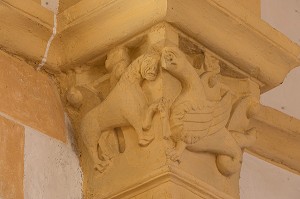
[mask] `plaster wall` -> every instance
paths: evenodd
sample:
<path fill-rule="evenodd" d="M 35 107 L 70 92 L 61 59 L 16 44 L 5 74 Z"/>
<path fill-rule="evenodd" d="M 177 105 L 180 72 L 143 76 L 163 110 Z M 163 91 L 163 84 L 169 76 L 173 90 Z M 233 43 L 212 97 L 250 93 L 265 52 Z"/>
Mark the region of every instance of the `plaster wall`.
<path fill-rule="evenodd" d="M 73 147 L 71 133 L 72 135 L 72 130 L 68 124 L 68 142 L 65 144 L 39 132 L 29 127 L 25 127 L 25 136 L 24 159 L 24 199 L 82 199 L 82 174 L 77 155 Z"/>
<path fill-rule="evenodd" d="M 288 171 L 273 165 L 249 154 L 245 153 L 242 167 L 240 183 L 240 189 L 241 199 L 300 199 L 300 175 Z M 278 30 L 283 33 L 296 43 L 300 44 L 300 0 L 261 0 L 261 18 Z M 261 103 L 264 105 L 269 106 L 280 111 L 297 118 L 300 119 L 300 68 L 300 66 L 291 71 L 286 78 L 282 85 L 268 92 L 264 93 L 261 97 Z"/>
<path fill-rule="evenodd" d="M 243 160 L 243 163 L 240 180 L 240 198 L 243 199 L 300 199 L 300 176 L 264 161 L 257 158 L 245 152 Z"/>
<path fill-rule="evenodd" d="M 21 123 L 13 118 L 3 113 L 0 113 L 0 117 L 24 129 L 24 147 L 22 155 L 18 160 L 16 160 L 15 151 L 13 154 L 4 147 L 4 152 L 5 158 L 14 155 L 10 157 L 15 161 L 14 164 L 6 167 L 6 162 L 1 166 L 2 170 L 14 174 L 16 169 L 14 165 L 15 163 L 22 164 L 23 168 L 17 168 L 23 172 L 21 172 L 23 176 L 17 175 L 14 178 L 10 177 L 9 185 L 4 182 L 8 180 L 0 172 L 0 184 L 2 188 L 6 187 L 7 191 L 0 189 L 0 199 L 22 199 L 20 198 L 29 199 L 82 199 L 82 173 L 72 139 L 72 129 L 67 118 L 66 117 L 66 122 L 68 129 L 67 144 L 49 136 Z M 7 137 L 15 140 L 14 135 L 17 133 L 13 131 L 1 132 L 1 136 Z M 4 161 L 4 156 L 1 156 L 1 161 Z M 5 142 L 1 144 L 6 144 L 10 142 Z M 14 145 L 9 147 L 16 147 L 15 143 Z M 14 190 L 18 188 L 22 190 Z M 12 135 L 7 135 L 9 133 Z"/>
<path fill-rule="evenodd" d="M 0 91 L 1 95 L 0 106 L 0 199 L 82 199 L 82 175 L 81 170 L 76 152 L 72 146 L 72 130 L 68 122 L 65 118 L 62 105 L 54 81 L 43 73 L 35 70 L 23 60 L 1 52 L 0 55 Z"/>

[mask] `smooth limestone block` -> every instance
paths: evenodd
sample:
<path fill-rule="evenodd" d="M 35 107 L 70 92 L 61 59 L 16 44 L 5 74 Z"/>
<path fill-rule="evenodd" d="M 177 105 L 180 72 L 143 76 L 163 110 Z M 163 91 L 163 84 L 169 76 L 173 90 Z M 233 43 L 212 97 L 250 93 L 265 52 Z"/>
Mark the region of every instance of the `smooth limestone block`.
<path fill-rule="evenodd" d="M 18 120 L 22 123 L 38 130 L 48 135 L 64 142 L 66 141 L 64 117 L 64 113 L 60 99 L 54 84 L 47 75 L 37 71 L 31 66 L 22 61 L 0 52 L 0 90 L 1 96 L 0 107 L 0 111 Z"/>
<path fill-rule="evenodd" d="M 24 165 L 23 159 L 24 153 L 24 128 L 17 124 L 2 117 L 0 117 L 0 178 L 0 198 L 7 199 L 23 199 L 23 187 Z"/>
<path fill-rule="evenodd" d="M 260 2 L 261 4 L 260 0 L 234 0 L 236 1 L 236 5 L 238 6 L 242 6 L 254 14 L 255 16 L 260 17 L 261 13 L 260 6 Z"/>

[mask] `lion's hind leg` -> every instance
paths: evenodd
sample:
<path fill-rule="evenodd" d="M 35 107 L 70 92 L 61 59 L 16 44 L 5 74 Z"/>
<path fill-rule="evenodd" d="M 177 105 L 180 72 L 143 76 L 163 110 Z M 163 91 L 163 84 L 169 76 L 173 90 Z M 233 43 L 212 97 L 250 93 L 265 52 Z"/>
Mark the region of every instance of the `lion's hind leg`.
<path fill-rule="evenodd" d="M 111 130 L 102 131 L 101 135 L 98 141 L 99 146 L 98 151 L 99 151 L 98 155 L 101 159 L 106 160 L 111 160 L 113 158 L 114 154 L 112 147 L 109 144 L 109 136 L 114 134 L 115 132 L 115 130 L 113 129 L 109 129 Z"/>
<path fill-rule="evenodd" d="M 81 133 L 82 139 L 94 164 L 94 168 L 100 172 L 103 172 L 108 165 L 108 162 L 104 160 L 100 160 L 99 156 L 98 155 L 98 142 L 100 135 L 101 131 L 98 127 L 97 129 L 98 123 L 95 117 L 90 117 L 93 115 L 91 114 L 87 114 L 83 119 L 81 125 Z"/>
<path fill-rule="evenodd" d="M 146 146 L 150 144 L 154 139 L 154 134 L 152 132 L 146 131 L 143 130 L 143 126 L 142 122 L 143 123 L 140 119 L 136 119 L 136 121 L 131 121 L 131 123 L 133 127 L 137 133 L 138 137 L 138 142 L 140 146 Z"/>

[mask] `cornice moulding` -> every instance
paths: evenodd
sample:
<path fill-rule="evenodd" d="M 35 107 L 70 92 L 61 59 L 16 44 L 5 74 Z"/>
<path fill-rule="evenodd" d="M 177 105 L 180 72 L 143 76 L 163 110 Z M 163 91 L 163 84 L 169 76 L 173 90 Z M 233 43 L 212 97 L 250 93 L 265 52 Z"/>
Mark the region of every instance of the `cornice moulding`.
<path fill-rule="evenodd" d="M 260 81 L 266 83 L 261 92 L 264 92 L 282 83 L 287 73 L 300 63 L 298 57 L 300 53 L 300 47 L 289 40 L 282 34 L 241 6 L 237 5 L 233 0 L 225 1 L 209 0 L 193 1 L 189 0 L 185 1 L 173 0 L 137 1 L 111 0 L 101 1 L 89 0 L 80 2 L 59 14 L 59 25 L 58 32 L 60 32 L 62 41 L 66 47 L 65 51 L 66 55 L 60 64 L 62 69 L 68 68 L 72 65 L 81 64 L 98 55 L 106 52 L 113 46 L 145 30 L 157 23 L 165 21 L 173 25 L 192 37 L 196 40 L 252 76 L 257 77 Z M 79 50 L 78 46 L 83 47 Z M 54 62 L 49 65 L 57 64 Z"/>
<path fill-rule="evenodd" d="M 49 30 L 52 29 L 53 25 L 53 13 L 34 1 L 30 0 L 21 0 L 23 1 L 15 0 L 2 0 L 2 3 L 5 4 L 11 8 L 14 9 L 20 13 L 18 14 L 24 15 L 24 16 L 49 29 Z"/>
<path fill-rule="evenodd" d="M 266 91 L 282 83 L 285 77 L 290 70 L 299 64 L 299 58 L 300 50 L 299 46 L 293 43 L 282 34 L 241 6 L 237 5 L 236 1 L 230 0 L 229 1 L 205 0 L 196 1 L 188 0 L 183 2 L 178 0 L 171 0 L 168 8 L 167 21 L 176 26 L 219 55 L 249 74 L 259 79 L 260 81 L 265 83 L 265 86 L 261 88 L 262 92 Z"/>
<path fill-rule="evenodd" d="M 178 186 L 184 187 L 188 190 L 200 197 L 212 199 L 233 199 L 233 197 L 224 193 L 209 185 L 199 180 L 193 176 L 180 169 L 175 166 L 164 166 L 149 174 L 139 182 L 133 184 L 129 187 L 123 188 L 125 189 L 117 194 L 112 194 L 104 198 L 110 199 L 119 198 L 131 198 L 146 191 L 150 189 L 161 185 L 167 182 L 171 182 Z"/>
<path fill-rule="evenodd" d="M 178 28 L 222 57 L 250 75 L 256 77 L 266 85 L 260 89 L 264 92 L 280 84 L 289 71 L 300 64 L 298 57 L 300 53 L 300 48 L 284 36 L 242 6 L 236 4 L 234 0 L 223 1 L 217 0 L 184 1 L 174 0 L 164 0 L 144 1 L 134 0 L 129 2 L 124 0 L 107 0 L 103 1 L 87 0 L 78 3 L 58 14 L 58 33 L 51 46 L 46 66 L 53 71 L 67 70 L 67 69 L 84 63 L 106 52 L 116 45 L 148 29 L 155 24 L 162 22 L 167 22 Z M 32 0 L 20 1 L 5 1 L 0 2 L 2 9 L 9 10 L 9 14 L 2 11 L 9 17 L 17 16 L 22 18 L 17 20 L 30 20 L 31 24 L 21 27 L 9 26 L 14 27 L 12 31 L 20 33 L 25 32 L 30 34 L 24 34 L 22 40 L 34 42 L 35 46 L 40 46 L 39 49 L 24 50 L 23 46 L 14 34 L 8 34 L 4 29 L 5 38 L 0 41 L 1 47 L 12 54 L 18 54 L 37 65 L 42 58 L 47 42 L 51 35 L 53 23 L 53 14 Z M 1 21 L 4 26 L 7 22 Z"/>
<path fill-rule="evenodd" d="M 274 109 L 265 106 L 261 106 L 260 112 L 252 119 L 249 126 L 257 128 L 257 140 L 253 146 L 249 149 L 252 153 L 271 161 L 278 165 L 278 164 L 293 170 L 294 171 L 299 174 L 300 172 L 300 152 L 299 148 L 300 138 L 300 120 L 299 120 Z"/>
<path fill-rule="evenodd" d="M 24 59 L 29 62 L 33 65 L 38 65 L 43 57 L 46 47 L 48 40 L 52 34 L 53 18 L 53 13 L 52 13 L 35 2 L 30 0 L 19 1 L 15 0 L 4 0 L 0 2 L 0 49 L 9 53 L 15 55 Z"/>

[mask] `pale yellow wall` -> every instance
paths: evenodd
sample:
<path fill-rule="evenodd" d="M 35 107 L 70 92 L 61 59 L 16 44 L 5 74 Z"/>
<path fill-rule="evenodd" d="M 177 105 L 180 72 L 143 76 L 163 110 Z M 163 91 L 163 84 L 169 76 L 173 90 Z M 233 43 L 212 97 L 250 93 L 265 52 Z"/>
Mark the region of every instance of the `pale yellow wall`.
<path fill-rule="evenodd" d="M 55 84 L 46 74 L 37 71 L 31 66 L 22 61 L 12 57 L 0 51 L 0 91 L 1 95 L 0 106 L 0 111 L 31 127 L 39 130 L 48 135 L 64 142 L 66 141 L 63 107 Z"/>
<path fill-rule="evenodd" d="M 287 170 L 281 168 L 277 166 L 271 164 L 247 153 L 244 153 L 243 163 L 240 180 L 240 199 L 300 199 L 300 176 Z"/>
<path fill-rule="evenodd" d="M 262 0 L 235 0 L 237 5 L 241 5 L 246 8 L 251 12 L 255 14 L 256 16 L 260 17 L 260 12 L 261 14 L 260 10 L 261 6 L 260 1 Z M 226 0 L 220 0 L 220 2 L 224 1 L 228 1 Z"/>
<path fill-rule="evenodd" d="M 74 148 L 74 144 L 67 132 L 71 134 L 71 128 L 67 128 L 64 112 L 55 82 L 47 75 L 43 72 L 35 70 L 32 66 L 28 64 L 23 60 L 12 56 L 0 51 L 0 91 L 1 95 L 0 106 L 0 199 L 61 199 L 82 198 L 81 194 L 82 184 L 82 176 L 78 158 Z"/>
<path fill-rule="evenodd" d="M 21 126 L 12 121 L 7 120 L 0 115 L 0 199 L 23 199 L 23 185 L 24 165 L 23 161 L 24 157 L 24 127 Z"/>
<path fill-rule="evenodd" d="M 247 8 L 256 15 L 259 16 L 261 15 L 261 0 L 235 0 L 241 3 L 242 5 L 243 6 Z"/>

